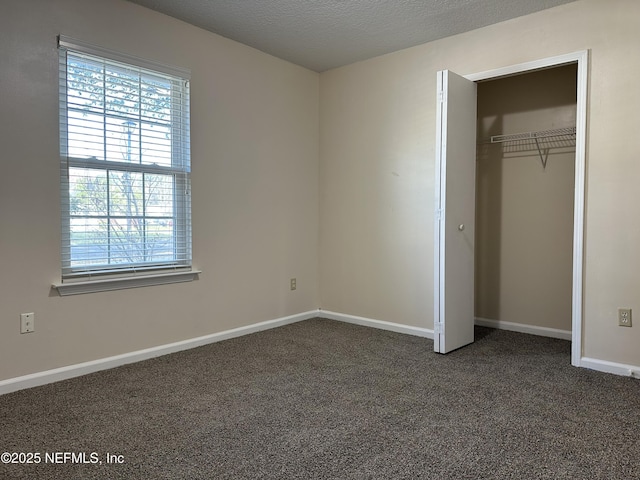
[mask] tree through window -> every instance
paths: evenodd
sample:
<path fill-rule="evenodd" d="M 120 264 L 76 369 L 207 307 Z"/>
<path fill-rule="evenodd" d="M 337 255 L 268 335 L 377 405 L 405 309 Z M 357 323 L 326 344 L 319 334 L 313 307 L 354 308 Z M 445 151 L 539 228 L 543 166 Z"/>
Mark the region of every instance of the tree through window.
<path fill-rule="evenodd" d="M 190 208 L 189 91 L 187 79 L 61 47 L 60 60 L 61 87 L 60 100 L 62 175 L 63 244 L 62 249 L 63 277 L 100 273 L 159 268 L 190 266 L 191 258 Z"/>

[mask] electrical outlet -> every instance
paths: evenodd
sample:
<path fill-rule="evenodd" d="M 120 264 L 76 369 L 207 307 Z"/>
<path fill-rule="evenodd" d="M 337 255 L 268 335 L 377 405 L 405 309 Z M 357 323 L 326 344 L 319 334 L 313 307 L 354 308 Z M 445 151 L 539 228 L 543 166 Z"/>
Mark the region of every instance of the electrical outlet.
<path fill-rule="evenodd" d="M 35 313 L 31 312 L 32 313 L 23 313 L 20 315 L 21 319 L 21 334 L 34 332 L 35 328 Z"/>
<path fill-rule="evenodd" d="M 296 290 L 297 286 L 297 282 L 296 278 L 291 278 L 290 281 L 290 290 Z"/>
<path fill-rule="evenodd" d="M 619 326 L 630 327 L 632 326 L 632 310 L 630 309 L 619 308 L 618 311 L 618 318 Z"/>

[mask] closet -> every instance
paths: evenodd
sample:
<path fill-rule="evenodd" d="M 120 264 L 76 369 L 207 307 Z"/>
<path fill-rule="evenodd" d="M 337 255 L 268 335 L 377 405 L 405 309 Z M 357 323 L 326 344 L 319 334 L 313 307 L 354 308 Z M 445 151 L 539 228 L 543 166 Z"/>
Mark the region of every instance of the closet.
<path fill-rule="evenodd" d="M 575 163 L 577 63 L 478 83 L 477 96 L 476 228 L 475 233 L 475 315 L 478 324 L 497 326 L 498 322 L 530 326 L 540 334 L 570 332 L 572 313 L 572 266 Z"/>

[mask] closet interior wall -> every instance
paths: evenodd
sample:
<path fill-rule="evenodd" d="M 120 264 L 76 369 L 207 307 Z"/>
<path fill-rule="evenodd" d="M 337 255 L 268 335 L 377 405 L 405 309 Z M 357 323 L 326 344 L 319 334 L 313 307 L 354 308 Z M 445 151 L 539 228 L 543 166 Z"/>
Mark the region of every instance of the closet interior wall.
<path fill-rule="evenodd" d="M 478 136 L 476 186 L 475 316 L 477 318 L 571 331 L 573 211 L 575 147 L 559 146 L 549 149 L 546 166 L 542 164 L 539 150 L 511 148 L 506 144 L 490 143 L 490 136 L 542 131 L 576 126 L 576 84 L 577 65 L 573 64 L 526 74 L 478 83 Z"/>

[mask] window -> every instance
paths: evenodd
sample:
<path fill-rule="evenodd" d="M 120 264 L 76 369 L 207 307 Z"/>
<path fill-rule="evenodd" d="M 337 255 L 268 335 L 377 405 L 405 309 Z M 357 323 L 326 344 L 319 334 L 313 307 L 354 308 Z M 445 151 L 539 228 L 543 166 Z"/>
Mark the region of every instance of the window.
<path fill-rule="evenodd" d="M 191 269 L 191 253 L 189 91 L 188 72 L 109 52 L 61 37 L 59 41 L 61 188 L 62 210 L 62 280 L 67 280 L 123 273 L 158 273 L 171 269 Z"/>

